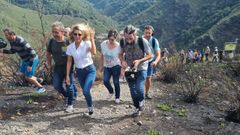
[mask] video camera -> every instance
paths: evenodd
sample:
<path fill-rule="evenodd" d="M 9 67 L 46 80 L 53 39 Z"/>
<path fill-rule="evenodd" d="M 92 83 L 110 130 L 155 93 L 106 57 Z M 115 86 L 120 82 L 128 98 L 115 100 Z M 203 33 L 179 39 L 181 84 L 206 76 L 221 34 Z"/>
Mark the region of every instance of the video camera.
<path fill-rule="evenodd" d="M 7 43 L 4 39 L 0 38 L 0 49 L 5 48 L 7 45 Z"/>
<path fill-rule="evenodd" d="M 128 81 L 132 81 L 136 80 L 137 72 L 137 70 L 133 68 L 129 67 L 127 67 L 125 71 L 125 76 Z"/>

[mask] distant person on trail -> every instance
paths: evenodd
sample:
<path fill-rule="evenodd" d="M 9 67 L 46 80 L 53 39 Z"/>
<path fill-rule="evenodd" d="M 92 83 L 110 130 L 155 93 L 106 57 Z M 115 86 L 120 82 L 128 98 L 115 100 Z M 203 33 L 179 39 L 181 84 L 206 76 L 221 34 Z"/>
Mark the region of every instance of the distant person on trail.
<path fill-rule="evenodd" d="M 152 56 L 150 48 L 147 40 L 141 37 L 137 37 L 137 28 L 131 25 L 129 25 L 125 27 L 124 32 L 124 38 L 120 40 L 120 45 L 122 49 L 121 53 L 120 54 L 120 58 L 122 62 L 122 66 L 126 69 L 125 74 L 128 84 L 135 109 L 133 116 L 136 116 L 135 117 L 140 115 L 144 108 L 144 85 L 147 75 L 148 61 Z M 125 54 L 125 57 L 122 56 Z"/>
<path fill-rule="evenodd" d="M 121 51 L 121 48 L 119 44 L 116 40 L 118 36 L 118 31 L 113 29 L 108 32 L 108 40 L 103 41 L 101 44 L 101 58 L 100 71 L 103 72 L 103 81 L 106 88 L 108 89 L 109 93 L 108 99 L 112 99 L 112 98 L 114 94 L 113 87 L 111 86 L 110 79 L 112 77 L 115 90 L 115 103 L 119 104 L 120 102 L 120 88 L 119 79 L 121 72 L 121 62 L 119 58 L 119 55 Z"/>
<path fill-rule="evenodd" d="M 201 57 L 200 59 L 200 63 L 201 61 L 202 63 L 205 56 L 205 50 L 203 49 L 199 52 Z"/>
<path fill-rule="evenodd" d="M 70 80 L 69 76 L 71 72 L 71 69 L 73 61 L 75 62 L 75 66 L 78 79 L 87 103 L 88 109 L 88 114 L 91 115 L 93 114 L 93 106 L 91 92 L 91 88 L 96 78 L 96 69 L 93 63 L 92 54 L 94 55 L 96 54 L 95 37 L 95 31 L 87 25 L 83 24 L 77 24 L 72 27 L 72 31 L 70 33 L 70 38 L 75 40 L 67 47 L 67 53 L 66 51 L 67 57 L 67 66 L 66 83 L 70 85 Z"/>
<path fill-rule="evenodd" d="M 144 38 L 150 43 L 148 44 L 151 50 L 152 55 L 153 54 L 150 60 L 149 60 L 147 72 L 147 76 L 145 84 L 145 99 L 152 99 L 152 98 L 149 93 L 150 87 L 151 89 L 152 81 L 152 74 L 153 76 L 155 69 L 156 71 L 156 67 L 161 58 L 160 53 L 161 49 L 160 51 L 159 43 L 157 39 L 153 37 L 154 28 L 150 25 L 146 25 L 144 29 L 144 33 L 143 38 Z"/>
<path fill-rule="evenodd" d="M 182 49 L 179 54 L 180 58 L 180 63 L 183 64 L 184 64 L 185 57 L 185 53 L 183 49 Z"/>
<path fill-rule="evenodd" d="M 194 63 L 198 61 L 198 51 L 196 50 L 194 50 L 194 54 L 193 63 Z"/>
<path fill-rule="evenodd" d="M 193 50 L 189 49 L 188 51 L 187 58 L 188 62 L 186 63 L 192 63 L 194 60 L 194 54 Z"/>
<path fill-rule="evenodd" d="M 161 59 L 160 63 L 163 65 L 166 65 L 167 61 L 168 63 L 169 50 L 168 52 L 167 48 L 164 48 L 161 52 L 161 56 L 160 54 L 161 58 Z"/>
<path fill-rule="evenodd" d="M 5 49 L 0 49 L 0 53 L 11 54 L 17 53 L 20 57 L 22 59 L 20 69 L 20 74 L 18 74 L 29 82 L 33 84 L 37 87 L 37 93 L 41 93 L 45 92 L 45 88 L 40 84 L 42 80 L 39 79 L 34 76 L 34 74 L 35 72 L 39 61 L 38 56 L 35 51 L 27 41 L 21 37 L 16 35 L 16 33 L 12 30 L 7 28 L 3 30 L 5 37 L 10 43 L 11 48 L 9 49 L 11 50 Z"/>
<path fill-rule="evenodd" d="M 218 54 L 219 56 L 218 52 L 218 48 L 216 46 L 213 53 L 213 57 L 212 62 L 218 62 L 218 56 L 219 58 Z"/>
<path fill-rule="evenodd" d="M 205 60 L 208 61 L 209 60 L 209 56 L 211 52 L 210 51 L 209 45 L 208 47 L 207 45 L 205 52 Z"/>
<path fill-rule="evenodd" d="M 54 22 L 52 25 L 52 34 L 53 38 L 51 39 L 50 40 L 47 46 L 46 56 L 47 58 L 48 70 L 51 71 L 52 71 L 52 57 L 54 61 L 53 78 L 53 85 L 54 89 L 58 91 L 64 98 L 65 103 L 64 104 L 64 110 L 65 108 L 67 112 L 70 111 L 71 111 L 71 107 L 73 103 L 74 86 L 72 85 L 75 83 L 74 79 L 74 75 L 72 69 L 71 72 L 70 74 L 69 72 L 71 83 L 65 85 L 66 89 L 63 87 L 63 83 L 65 79 L 66 75 L 67 56 L 66 53 L 67 46 L 69 45 L 69 41 L 64 36 L 64 25 L 60 22 Z"/>
<path fill-rule="evenodd" d="M 219 53 L 219 62 L 223 62 L 224 55 L 224 51 L 222 50 L 220 50 Z"/>

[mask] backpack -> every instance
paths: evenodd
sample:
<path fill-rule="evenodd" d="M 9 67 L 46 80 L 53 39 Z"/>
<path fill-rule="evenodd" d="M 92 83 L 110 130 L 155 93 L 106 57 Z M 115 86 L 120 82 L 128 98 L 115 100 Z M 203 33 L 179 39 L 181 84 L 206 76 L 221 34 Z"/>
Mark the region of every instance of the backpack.
<path fill-rule="evenodd" d="M 138 44 L 144 55 L 145 51 L 144 51 L 143 38 L 142 37 L 138 37 Z M 123 37 L 120 41 L 120 47 L 123 48 L 124 48 L 124 43 L 125 45 Z"/>
<path fill-rule="evenodd" d="M 156 41 L 157 39 L 156 38 L 152 37 L 152 43 L 153 51 L 155 48 Z"/>

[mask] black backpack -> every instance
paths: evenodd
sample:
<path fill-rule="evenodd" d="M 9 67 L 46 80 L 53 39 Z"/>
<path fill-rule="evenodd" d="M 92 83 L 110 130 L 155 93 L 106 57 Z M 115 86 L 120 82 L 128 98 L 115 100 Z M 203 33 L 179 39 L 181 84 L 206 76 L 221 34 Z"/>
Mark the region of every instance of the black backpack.
<path fill-rule="evenodd" d="M 158 40 L 154 37 L 152 37 L 152 46 L 154 50 L 155 48 L 156 40 Z"/>
<path fill-rule="evenodd" d="M 67 47 L 70 43 L 69 39 L 64 39 L 64 42 L 66 43 Z M 51 38 L 48 43 L 48 45 L 52 44 L 54 39 L 52 38 Z"/>

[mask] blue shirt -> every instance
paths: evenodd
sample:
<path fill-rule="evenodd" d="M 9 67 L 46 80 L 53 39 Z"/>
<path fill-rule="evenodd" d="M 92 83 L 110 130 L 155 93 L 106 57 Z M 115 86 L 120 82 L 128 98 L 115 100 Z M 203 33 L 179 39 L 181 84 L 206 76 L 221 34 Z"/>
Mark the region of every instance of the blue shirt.
<path fill-rule="evenodd" d="M 151 60 L 150 58 L 149 61 L 150 62 L 156 59 L 156 57 L 155 52 L 160 50 L 160 48 L 158 40 L 156 38 L 150 37 L 149 41 L 148 39 L 150 49 L 152 54 Z M 153 48 L 153 43 L 152 45 L 153 41 L 151 40 L 155 40 L 155 48 Z"/>

